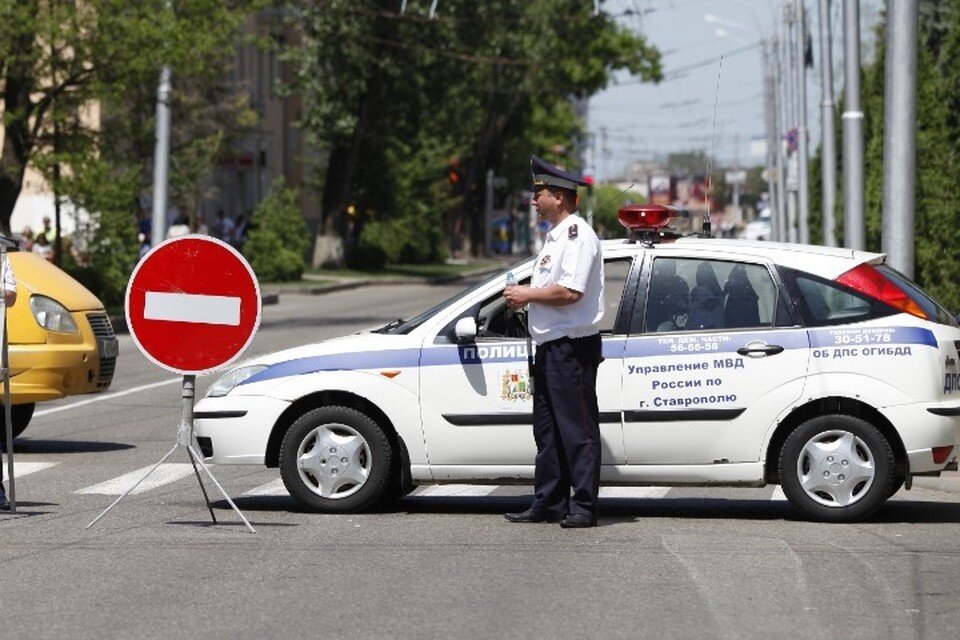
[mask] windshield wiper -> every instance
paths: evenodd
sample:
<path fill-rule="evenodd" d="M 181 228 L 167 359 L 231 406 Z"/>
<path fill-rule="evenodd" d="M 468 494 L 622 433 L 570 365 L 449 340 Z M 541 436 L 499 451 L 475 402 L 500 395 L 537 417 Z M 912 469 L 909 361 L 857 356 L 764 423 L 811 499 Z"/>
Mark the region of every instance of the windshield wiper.
<path fill-rule="evenodd" d="M 396 319 L 381 327 L 373 331 L 376 333 L 387 333 L 404 323 L 404 319 Z"/>

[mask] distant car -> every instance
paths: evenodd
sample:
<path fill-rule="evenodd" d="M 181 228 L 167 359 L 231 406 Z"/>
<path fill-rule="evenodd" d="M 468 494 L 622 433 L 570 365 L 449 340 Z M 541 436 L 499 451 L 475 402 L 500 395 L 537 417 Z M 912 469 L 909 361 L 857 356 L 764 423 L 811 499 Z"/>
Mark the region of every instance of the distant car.
<path fill-rule="evenodd" d="M 111 384 L 118 354 L 118 342 L 103 305 L 99 299 L 68 274 L 37 254 L 16 250 L 16 243 L 0 239 L 8 248 L 7 256 L 16 277 L 18 297 L 16 304 L 7 310 L 13 433 L 15 438 L 24 431 L 32 418 L 36 403 L 78 394 L 104 392 Z M 5 439 L 2 411 L 0 411 L 0 440 Z"/>
<path fill-rule="evenodd" d="M 769 215 L 759 217 L 747 223 L 742 234 L 742 238 L 746 240 L 770 240 L 772 231 L 771 228 L 771 219 Z"/>
<path fill-rule="evenodd" d="M 960 327 L 952 315 L 909 280 L 884 264 L 885 255 L 837 248 L 690 237 L 662 243 L 656 229 L 636 240 L 604 241 L 606 312 L 601 329 L 604 357 L 598 376 L 604 484 L 781 486 L 790 502 L 809 518 L 850 522 L 867 517 L 915 475 L 938 474 L 956 455 L 960 439 Z M 277 466 L 287 489 L 299 502 L 321 512 L 348 512 L 368 509 L 381 498 L 426 483 L 531 482 L 536 451 L 530 425 L 532 409 L 523 326 L 503 303 L 506 271 L 413 318 L 358 334 L 256 357 L 221 376 L 196 408 L 196 432 L 202 453 L 214 463 Z M 540 267 L 531 259 L 509 268 L 521 283 Z M 650 232 L 632 217 L 634 230 Z"/>

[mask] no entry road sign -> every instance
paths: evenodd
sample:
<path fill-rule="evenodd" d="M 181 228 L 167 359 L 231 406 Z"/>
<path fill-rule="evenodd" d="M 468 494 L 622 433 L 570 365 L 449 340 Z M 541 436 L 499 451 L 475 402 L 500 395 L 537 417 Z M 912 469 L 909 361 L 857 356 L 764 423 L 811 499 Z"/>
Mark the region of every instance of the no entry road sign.
<path fill-rule="evenodd" d="M 206 373 L 233 362 L 245 349 L 253 338 L 260 321 L 261 303 L 258 282 L 250 266 L 236 250 L 222 241 L 207 236 L 189 235 L 161 243 L 146 254 L 131 275 L 126 292 L 125 307 L 130 334 L 141 351 L 156 364 L 170 371 L 186 375 Z"/>

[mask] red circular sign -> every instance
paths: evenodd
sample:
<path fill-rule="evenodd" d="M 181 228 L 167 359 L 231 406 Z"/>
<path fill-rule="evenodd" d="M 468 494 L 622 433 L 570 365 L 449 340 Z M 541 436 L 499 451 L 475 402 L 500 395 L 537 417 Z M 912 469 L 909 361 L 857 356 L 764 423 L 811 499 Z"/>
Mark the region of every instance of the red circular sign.
<path fill-rule="evenodd" d="M 127 287 L 125 305 L 130 334 L 141 351 L 157 365 L 183 375 L 205 373 L 233 362 L 245 349 L 253 338 L 260 321 L 261 303 L 258 281 L 250 266 L 236 250 L 222 241 L 206 236 L 191 235 L 165 241 L 148 252 L 133 271 Z"/>

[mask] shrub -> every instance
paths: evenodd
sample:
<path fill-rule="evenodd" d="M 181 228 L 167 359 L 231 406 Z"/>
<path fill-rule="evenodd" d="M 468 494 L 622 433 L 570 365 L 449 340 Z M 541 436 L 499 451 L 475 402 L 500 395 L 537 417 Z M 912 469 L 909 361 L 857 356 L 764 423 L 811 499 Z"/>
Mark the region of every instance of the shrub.
<path fill-rule="evenodd" d="M 276 282 L 300 279 L 306 267 L 306 254 L 310 246 L 310 239 L 307 227 L 300 211 L 298 190 L 285 187 L 283 178 L 274 181 L 266 198 L 257 206 L 252 217 L 250 230 L 242 252 L 250 263 L 260 282 Z"/>

